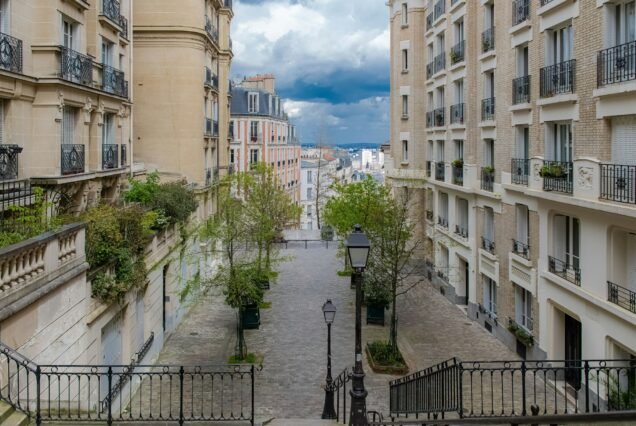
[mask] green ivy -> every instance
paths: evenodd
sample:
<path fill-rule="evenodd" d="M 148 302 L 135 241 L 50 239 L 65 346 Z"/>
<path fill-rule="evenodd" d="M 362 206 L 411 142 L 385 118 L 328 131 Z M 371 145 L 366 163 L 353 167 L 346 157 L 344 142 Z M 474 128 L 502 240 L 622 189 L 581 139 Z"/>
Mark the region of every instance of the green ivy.
<path fill-rule="evenodd" d="M 54 204 L 46 200 L 46 194 L 44 189 L 39 187 L 32 187 L 32 196 L 33 200 L 28 206 L 12 205 L 4 212 L 0 218 L 3 223 L 3 230 L 0 234 L 0 247 L 12 245 L 54 229 L 59 226 L 60 222 L 57 218 L 52 218 L 48 216 L 48 210 Z"/>

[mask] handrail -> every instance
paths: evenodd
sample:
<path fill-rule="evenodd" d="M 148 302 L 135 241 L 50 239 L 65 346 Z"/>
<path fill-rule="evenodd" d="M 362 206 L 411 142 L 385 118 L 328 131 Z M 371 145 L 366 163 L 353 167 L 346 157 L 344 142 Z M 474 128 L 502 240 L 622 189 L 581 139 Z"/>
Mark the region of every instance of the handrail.
<path fill-rule="evenodd" d="M 336 422 L 340 422 L 340 418 L 342 417 L 342 423 L 346 425 L 347 417 L 347 384 L 351 381 L 353 369 L 346 368 L 332 381 L 332 389 L 334 392 L 336 400 Z M 339 410 L 342 404 L 342 411 Z M 342 396 L 341 393 L 341 388 L 342 390 Z"/>

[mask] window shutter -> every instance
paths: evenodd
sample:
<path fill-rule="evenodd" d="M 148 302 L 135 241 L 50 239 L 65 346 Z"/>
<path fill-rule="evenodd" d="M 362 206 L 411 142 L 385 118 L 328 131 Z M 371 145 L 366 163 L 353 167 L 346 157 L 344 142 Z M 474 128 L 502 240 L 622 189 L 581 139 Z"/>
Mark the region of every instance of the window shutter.
<path fill-rule="evenodd" d="M 612 160 L 617 163 L 628 165 L 636 165 L 636 144 L 633 143 L 633 138 L 636 133 L 636 118 L 632 117 L 621 117 L 612 119 Z"/>

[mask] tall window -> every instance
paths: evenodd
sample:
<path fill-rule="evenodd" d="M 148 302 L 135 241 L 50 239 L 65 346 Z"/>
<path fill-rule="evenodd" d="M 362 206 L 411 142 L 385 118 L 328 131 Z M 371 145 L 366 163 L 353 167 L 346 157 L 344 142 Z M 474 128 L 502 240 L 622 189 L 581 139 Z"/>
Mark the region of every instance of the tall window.
<path fill-rule="evenodd" d="M 517 77 L 521 77 L 529 75 L 529 50 L 527 45 L 516 48 L 517 62 Z"/>
<path fill-rule="evenodd" d="M 494 157 L 494 139 L 485 139 L 483 147 L 484 147 L 483 156 L 483 165 L 486 166 L 494 167 L 495 162 Z"/>
<path fill-rule="evenodd" d="M 258 122 L 256 121 L 250 121 L 250 139 L 253 141 L 257 141 L 258 137 Z"/>
<path fill-rule="evenodd" d="M 230 164 L 234 164 L 235 162 L 235 151 L 234 149 L 230 149 Z"/>
<path fill-rule="evenodd" d="M 489 207 L 484 207 L 484 220 L 483 237 L 490 242 L 494 242 L 494 213 L 493 209 Z"/>
<path fill-rule="evenodd" d="M 517 141 L 516 148 L 516 154 L 517 158 L 524 159 L 529 159 L 529 126 L 518 126 L 516 129 L 516 137 Z"/>
<path fill-rule="evenodd" d="M 109 66 L 113 66 L 113 58 L 114 44 L 106 39 L 102 37 L 102 63 Z"/>
<path fill-rule="evenodd" d="M 10 22 L 9 15 L 9 0 L 0 0 L 0 32 L 7 34 L 11 33 L 9 27 Z"/>
<path fill-rule="evenodd" d="M 459 159 L 463 160 L 464 156 L 464 140 L 456 140 L 454 141 L 455 147 L 455 159 Z"/>
<path fill-rule="evenodd" d="M 257 93 L 248 93 L 248 112 L 251 113 L 258 113 L 259 111 L 259 94 Z"/>
<path fill-rule="evenodd" d="M 408 56 L 408 49 L 402 49 L 402 71 L 408 71 L 409 67 Z"/>
<path fill-rule="evenodd" d="M 445 161 L 445 141 L 443 140 L 438 140 L 437 143 L 437 153 L 436 160 L 439 164 Z"/>
<path fill-rule="evenodd" d="M 259 153 L 258 149 L 250 149 L 250 164 L 254 164 L 258 162 L 259 160 Z"/>
<path fill-rule="evenodd" d="M 313 188 L 309 187 L 308 186 L 306 193 L 308 201 L 309 200 L 313 199 Z"/>
<path fill-rule="evenodd" d="M 106 113 L 103 118 L 102 135 L 102 143 L 105 145 L 114 144 L 114 114 Z"/>
<path fill-rule="evenodd" d="M 75 134 L 76 115 L 77 109 L 72 107 L 65 106 L 63 110 L 62 127 L 62 144 L 70 145 L 75 143 L 74 132 Z"/>
<path fill-rule="evenodd" d="M 516 240 L 521 243 L 527 246 L 529 239 L 529 210 L 527 206 L 519 204 L 520 205 L 516 205 L 516 223 L 517 227 L 516 232 Z"/>
<path fill-rule="evenodd" d="M 409 113 L 408 102 L 408 95 L 402 95 L 402 116 L 404 117 L 408 117 Z"/>
<path fill-rule="evenodd" d="M 532 303 L 532 294 L 524 288 L 515 285 L 515 322 L 529 331 L 533 330 Z"/>
<path fill-rule="evenodd" d="M 454 25 L 454 30 L 455 44 L 457 44 L 463 41 L 464 41 L 464 22 L 463 17 L 462 19 L 457 21 Z"/>
<path fill-rule="evenodd" d="M 561 215 L 554 215 L 553 240 L 553 249 L 554 257 L 561 261 L 578 269 L 580 262 L 580 222 L 578 218 Z"/>
<path fill-rule="evenodd" d="M 62 42 L 64 47 L 71 49 L 77 50 L 77 32 L 78 24 L 69 18 L 62 16 Z"/>
<path fill-rule="evenodd" d="M 408 24 L 408 4 L 405 2 L 401 4 L 401 21 L 403 26 L 409 25 Z"/>
<path fill-rule="evenodd" d="M 552 65 L 567 61 L 573 58 L 573 34 L 572 25 L 571 23 L 566 26 L 553 30 L 549 32 L 549 39 L 547 55 L 547 65 Z"/>
<path fill-rule="evenodd" d="M 408 162 L 409 160 L 408 146 L 408 142 L 407 140 L 403 140 L 402 143 L 402 161 L 404 162 Z"/>
<path fill-rule="evenodd" d="M 464 103 L 464 80 L 462 79 L 458 79 L 460 80 L 455 81 L 454 85 L 455 91 L 454 89 L 455 104 L 460 104 Z"/>
<path fill-rule="evenodd" d="M 484 308 L 490 313 L 496 315 L 497 313 L 497 287 L 496 282 L 484 275 L 482 275 L 483 293 Z"/>
<path fill-rule="evenodd" d="M 489 71 L 484 74 L 484 99 L 488 99 L 496 97 L 495 96 L 495 90 L 494 71 Z"/>
<path fill-rule="evenodd" d="M 560 123 L 554 123 L 553 125 L 547 127 L 548 135 L 546 142 L 549 146 L 546 146 L 546 155 L 550 157 L 548 160 L 564 162 L 572 162 L 573 154 L 572 129 L 572 125 L 569 123 L 564 124 Z"/>

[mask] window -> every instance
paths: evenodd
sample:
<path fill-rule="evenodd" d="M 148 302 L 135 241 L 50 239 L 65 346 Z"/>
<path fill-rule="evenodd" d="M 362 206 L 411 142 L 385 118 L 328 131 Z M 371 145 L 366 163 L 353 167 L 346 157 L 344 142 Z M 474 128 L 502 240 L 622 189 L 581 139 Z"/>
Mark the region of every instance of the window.
<path fill-rule="evenodd" d="M 529 126 L 518 126 L 516 134 L 517 135 L 516 154 L 516 158 L 523 159 L 529 159 Z"/>
<path fill-rule="evenodd" d="M 454 25 L 454 30 L 455 44 L 458 44 L 464 41 L 464 20 L 462 19 L 457 21 Z"/>
<path fill-rule="evenodd" d="M 78 24 L 68 18 L 63 16 L 62 19 L 62 45 L 66 48 L 70 49 L 77 50 L 77 43 L 78 45 L 77 34 Z"/>
<path fill-rule="evenodd" d="M 445 160 L 445 141 L 443 140 L 438 140 L 437 143 L 436 157 L 436 161 L 439 163 L 443 163 Z"/>
<path fill-rule="evenodd" d="M 615 1 L 613 5 L 609 4 L 609 19 L 607 24 L 609 31 L 609 47 L 616 46 L 634 41 L 636 40 L 636 15 L 635 11 L 636 5 L 636 1 L 632 0 L 627 1 Z"/>
<path fill-rule="evenodd" d="M 580 222 L 578 218 L 561 215 L 555 215 L 554 219 L 553 238 L 553 253 L 554 257 L 569 266 L 579 269 L 580 259 Z"/>
<path fill-rule="evenodd" d="M 402 95 L 402 116 L 404 117 L 408 117 L 409 113 L 408 102 L 408 95 Z"/>
<path fill-rule="evenodd" d="M 107 113 L 103 115 L 102 138 L 102 144 L 107 145 L 114 144 L 114 114 Z"/>
<path fill-rule="evenodd" d="M 573 155 L 572 132 L 572 125 L 569 123 L 565 124 L 555 123 L 551 126 L 547 126 L 548 136 L 546 139 L 546 155 L 550 161 L 568 162 L 572 162 Z"/>
<path fill-rule="evenodd" d="M 529 331 L 533 330 L 532 307 L 532 294 L 522 287 L 515 285 L 515 322 L 524 328 Z"/>
<path fill-rule="evenodd" d="M 113 58 L 114 44 L 106 39 L 102 37 L 102 63 L 109 66 L 113 66 Z"/>
<path fill-rule="evenodd" d="M 408 71 L 409 67 L 408 60 L 408 49 L 402 49 L 402 71 L 404 72 Z"/>
<path fill-rule="evenodd" d="M 443 219 L 447 221 L 448 219 L 448 194 L 441 192 L 440 191 L 438 201 L 439 199 L 439 204 L 438 208 L 439 212 L 439 216 Z"/>
<path fill-rule="evenodd" d="M 77 109 L 70 107 L 64 107 L 63 113 L 62 124 L 62 144 L 70 145 L 75 143 L 74 134 L 75 133 L 76 115 Z"/>
<path fill-rule="evenodd" d="M 443 86 L 436 89 L 436 91 L 437 103 L 436 101 L 437 108 L 444 108 L 445 104 L 445 90 Z"/>
<path fill-rule="evenodd" d="M 250 149 L 250 164 L 256 164 L 259 160 L 259 150 L 257 149 Z"/>
<path fill-rule="evenodd" d="M 257 121 L 250 121 L 250 137 L 251 141 L 256 142 L 258 139 L 259 134 L 258 123 Z"/>
<path fill-rule="evenodd" d="M 455 104 L 460 104 L 464 103 L 464 83 L 463 79 L 458 79 L 454 84 L 455 91 L 454 95 L 455 99 Z"/>
<path fill-rule="evenodd" d="M 494 76 L 494 71 L 489 71 L 484 74 L 484 99 L 488 99 L 496 97 L 495 96 L 495 92 L 494 85 L 495 87 Z"/>
<path fill-rule="evenodd" d="M 488 312 L 496 317 L 497 309 L 497 288 L 496 284 L 493 280 L 486 276 L 482 274 L 483 294 L 484 308 Z"/>
<path fill-rule="evenodd" d="M 464 140 L 456 140 L 454 141 L 455 147 L 455 159 L 463 160 L 464 156 Z"/>
<path fill-rule="evenodd" d="M 259 94 L 257 93 L 248 93 L 248 112 L 251 113 L 258 113 L 259 111 Z"/>
<path fill-rule="evenodd" d="M 483 154 L 483 165 L 485 166 L 494 167 L 495 162 L 494 159 L 494 139 L 485 139 L 483 145 L 484 149 Z"/>
<path fill-rule="evenodd" d="M 527 45 L 520 47 L 516 49 L 517 61 L 517 77 L 521 77 L 529 75 L 529 50 Z"/>
<path fill-rule="evenodd" d="M 466 238 L 468 237 L 468 221 L 469 221 L 468 217 L 469 205 L 467 199 L 457 198 L 456 207 L 456 215 L 457 213 L 456 223 L 459 228 L 458 230 L 460 234 Z"/>
<path fill-rule="evenodd" d="M 9 17 L 10 17 L 9 12 L 9 0 L 0 0 L 0 32 L 5 34 L 9 34 L 10 32 L 9 26 L 10 22 Z"/>
<path fill-rule="evenodd" d="M 402 161 L 404 162 L 408 162 L 409 159 L 408 154 L 408 141 L 404 140 L 402 142 Z"/>
<path fill-rule="evenodd" d="M 307 196 L 308 201 L 309 200 L 313 199 L 313 188 L 309 187 L 306 192 Z"/>
<path fill-rule="evenodd" d="M 2 99 L 0 99 L 0 144 L 4 144 L 5 135 L 4 137 L 5 119 L 5 101 Z"/>
<path fill-rule="evenodd" d="M 401 14 L 402 26 L 404 26 L 408 25 L 408 4 L 406 3 L 402 3 L 401 8 Z"/>
<path fill-rule="evenodd" d="M 529 210 L 527 206 L 519 204 L 520 205 L 516 205 L 516 222 L 517 226 L 516 233 L 516 240 L 521 243 L 527 246 L 529 239 Z"/>
<path fill-rule="evenodd" d="M 235 151 L 234 149 L 230 149 L 230 164 L 234 164 L 235 162 Z"/>
<path fill-rule="evenodd" d="M 558 29 L 554 29 L 549 32 L 549 40 L 547 48 L 547 52 L 546 65 L 552 65 L 571 60 L 573 57 L 573 32 L 571 23 L 566 26 Z"/>
<path fill-rule="evenodd" d="M 483 236 L 486 241 L 493 243 L 494 241 L 494 213 L 493 209 L 489 207 L 484 207 L 484 223 Z"/>
<path fill-rule="evenodd" d="M 484 14 L 484 28 L 486 29 L 490 29 L 494 27 L 495 19 L 495 13 L 494 2 L 490 2 L 486 4 L 485 3 Z"/>
<path fill-rule="evenodd" d="M 311 169 L 310 171 L 309 169 L 307 172 L 307 180 L 308 182 L 312 182 L 312 177 L 313 179 L 312 173 Z"/>

